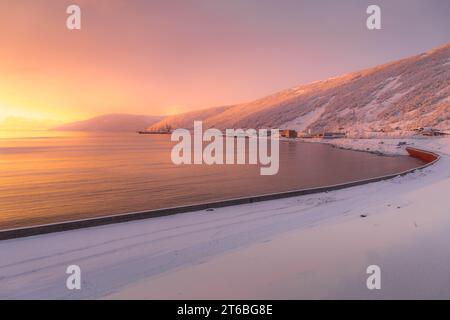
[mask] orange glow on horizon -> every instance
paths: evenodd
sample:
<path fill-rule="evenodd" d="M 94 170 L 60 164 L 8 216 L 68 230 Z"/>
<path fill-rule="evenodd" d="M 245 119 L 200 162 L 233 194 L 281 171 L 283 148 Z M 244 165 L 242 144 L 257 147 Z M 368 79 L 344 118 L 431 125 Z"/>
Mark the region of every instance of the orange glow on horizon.
<path fill-rule="evenodd" d="M 324 5 L 311 0 L 281 3 L 269 1 L 139 1 L 131 3 L 117 0 L 76 0 L 82 11 L 82 30 L 68 30 L 65 23 L 68 2 L 49 0 L 0 1 L 0 106 L 0 130 L 7 127 L 22 126 L 27 121 L 47 127 L 57 123 L 77 121 L 104 114 L 121 113 L 161 116 L 251 101 L 284 89 L 362 69 L 424 51 L 447 42 L 448 19 L 445 11 L 437 6 L 429 16 L 421 17 L 419 9 L 406 13 L 403 5 L 391 5 L 390 32 L 378 32 L 375 38 L 369 36 L 361 18 L 366 9 L 349 3 L 334 2 Z M 404 20 L 392 18 L 400 12 L 416 23 L 415 33 L 404 27 Z M 431 27 L 439 22 L 443 27 Z"/>

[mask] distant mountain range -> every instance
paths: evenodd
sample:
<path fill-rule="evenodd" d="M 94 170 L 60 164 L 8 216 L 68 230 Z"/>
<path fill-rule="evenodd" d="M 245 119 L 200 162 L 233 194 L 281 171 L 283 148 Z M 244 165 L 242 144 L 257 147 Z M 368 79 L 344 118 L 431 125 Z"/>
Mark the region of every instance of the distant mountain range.
<path fill-rule="evenodd" d="M 141 130 L 143 130 L 161 120 L 164 117 L 158 116 L 132 115 L 125 114 L 109 114 L 92 118 L 87 120 L 70 123 L 55 128 L 52 130 L 63 131 L 93 131 L 116 132 L 135 132 Z"/>
<path fill-rule="evenodd" d="M 349 74 L 288 89 L 252 102 L 223 107 L 208 109 L 167 117 L 147 128 L 151 131 L 163 130 L 169 126 L 173 128 L 192 128 L 193 120 L 204 120 L 204 127 L 215 127 L 220 129 L 233 128 L 259 128 L 266 127 L 291 128 L 300 131 L 322 132 L 327 131 L 346 131 L 350 133 L 377 131 L 389 132 L 413 130 L 418 127 L 433 127 L 445 129 L 449 128 L 450 108 L 450 43 L 422 54 Z"/>

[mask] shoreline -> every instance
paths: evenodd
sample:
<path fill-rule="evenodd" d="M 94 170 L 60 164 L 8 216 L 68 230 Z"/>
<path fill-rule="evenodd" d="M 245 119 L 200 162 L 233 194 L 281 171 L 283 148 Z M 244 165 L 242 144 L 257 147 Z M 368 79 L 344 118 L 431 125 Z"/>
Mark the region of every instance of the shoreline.
<path fill-rule="evenodd" d="M 335 200 L 305 211 L 311 218 L 315 215 L 328 215 L 324 221 L 302 224 L 261 241 L 214 256 L 205 261 L 164 272 L 159 275 L 140 280 L 107 296 L 106 299 L 446 299 L 450 298 L 450 282 L 448 278 L 450 253 L 447 236 L 450 229 L 450 218 L 445 205 L 446 193 L 450 185 L 450 139 L 421 141 L 421 145 L 429 148 L 433 143 L 441 156 L 441 161 L 421 172 L 390 180 L 338 191 L 331 195 Z M 365 287 L 367 277 L 366 266 L 377 263 L 382 269 L 382 290 L 369 291 Z"/>
<path fill-rule="evenodd" d="M 448 278 L 450 255 L 448 240 L 450 221 L 446 199 L 450 184 L 450 139 L 419 141 L 415 146 L 439 152 L 441 160 L 422 170 L 397 178 L 335 191 L 221 208 L 207 214 L 203 210 L 184 214 L 49 234 L 26 238 L 0 241 L 0 249 L 3 258 L 0 264 L 0 298 L 81 299 L 97 298 L 114 299 L 333 299 L 399 299 L 450 298 L 450 282 Z M 64 286 L 66 279 L 65 268 L 71 264 L 78 264 L 83 270 L 83 286 L 81 291 L 68 291 Z M 382 266 L 382 291 L 370 291 L 365 288 L 367 276 L 365 269 L 370 263 Z"/>
<path fill-rule="evenodd" d="M 28 237 L 58 232 L 62 232 L 86 228 L 91 228 L 106 225 L 122 223 L 139 220 L 143 220 L 196 211 L 207 210 L 212 210 L 219 208 L 273 200 L 314 194 L 333 191 L 386 180 L 405 175 L 425 168 L 433 164 L 439 160 L 439 155 L 431 152 L 435 156 L 435 160 L 428 162 L 421 160 L 425 163 L 420 166 L 400 172 L 366 179 L 351 181 L 343 183 L 312 188 L 309 188 L 244 197 L 228 199 L 219 201 L 201 203 L 158 209 L 103 216 L 91 218 L 64 221 L 60 222 L 9 229 L 0 230 L 0 241 L 5 240 Z M 395 156 L 404 154 L 384 154 L 380 152 L 373 152 L 365 150 L 347 148 L 327 142 L 315 141 L 306 141 L 310 143 L 320 143 L 327 144 L 339 149 L 370 153 L 383 156 Z M 304 139 L 295 139 L 296 142 L 305 142 Z M 430 151 L 418 149 L 424 153 Z"/>
<path fill-rule="evenodd" d="M 371 154 L 387 156 L 408 155 L 404 148 L 409 147 L 416 147 L 420 149 L 426 149 L 437 154 L 443 146 L 437 143 L 441 141 L 449 141 L 450 137 L 434 137 L 412 136 L 405 137 L 394 137 L 362 138 L 345 138 L 329 139 L 311 138 L 307 139 L 303 138 L 298 138 L 295 140 L 307 143 L 317 143 L 329 145 L 343 150 L 347 150 L 371 153 Z"/>

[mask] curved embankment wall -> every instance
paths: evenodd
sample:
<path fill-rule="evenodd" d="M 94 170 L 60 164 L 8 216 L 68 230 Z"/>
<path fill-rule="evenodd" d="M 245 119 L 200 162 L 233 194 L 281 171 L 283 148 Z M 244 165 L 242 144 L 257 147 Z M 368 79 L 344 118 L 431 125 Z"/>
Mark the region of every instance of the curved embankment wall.
<path fill-rule="evenodd" d="M 322 187 L 298 190 L 232 199 L 214 202 L 197 204 L 185 206 L 123 214 L 79 220 L 21 228 L 0 231 L 0 240 L 4 240 L 45 234 L 98 226 L 159 217 L 189 212 L 237 205 L 277 199 L 318 193 L 337 190 L 385 180 L 404 175 L 424 168 L 434 163 L 439 160 L 439 155 L 428 151 L 408 147 L 406 149 L 410 156 L 417 158 L 425 162 L 424 165 L 399 173 L 346 183 Z"/>

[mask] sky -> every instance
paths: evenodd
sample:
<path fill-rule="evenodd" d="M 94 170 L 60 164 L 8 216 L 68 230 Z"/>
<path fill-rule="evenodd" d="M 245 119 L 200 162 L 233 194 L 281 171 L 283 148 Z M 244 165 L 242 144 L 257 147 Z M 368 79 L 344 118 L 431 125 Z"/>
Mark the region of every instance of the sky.
<path fill-rule="evenodd" d="M 204 108 L 250 101 L 287 88 L 331 77 L 420 53 L 450 41 L 450 1 L 444 0 L 157 0 L 0 0 L 0 130 L 31 123 L 38 127 L 49 127 L 57 123 L 73 121 L 108 113 L 126 113 L 156 115 L 174 114 Z M 381 7 L 382 30 L 369 31 L 366 27 L 366 7 L 374 3 Z M 66 9 L 71 3 L 81 7 L 81 30 L 67 30 L 66 25 Z"/>

